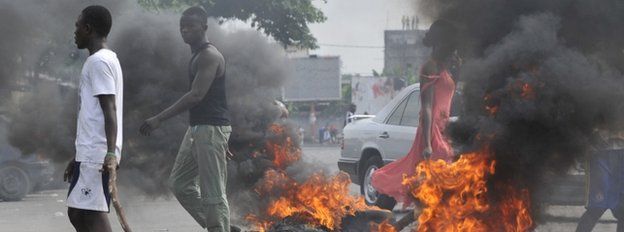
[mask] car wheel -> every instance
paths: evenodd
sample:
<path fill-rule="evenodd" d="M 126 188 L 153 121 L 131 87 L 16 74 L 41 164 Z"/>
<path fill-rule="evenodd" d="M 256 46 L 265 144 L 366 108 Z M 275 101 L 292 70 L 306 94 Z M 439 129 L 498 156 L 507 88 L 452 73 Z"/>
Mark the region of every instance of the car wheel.
<path fill-rule="evenodd" d="M 384 209 L 392 210 L 396 204 L 396 201 L 391 197 L 383 194 L 379 194 L 371 184 L 371 178 L 374 172 L 379 169 L 382 165 L 382 159 L 378 156 L 369 157 L 364 166 L 365 171 L 362 176 L 362 179 L 360 187 L 361 193 L 364 197 L 366 204 L 370 205 L 374 205 Z"/>
<path fill-rule="evenodd" d="M 0 168 L 0 198 L 6 201 L 18 201 L 22 199 L 29 191 L 31 186 L 29 178 L 26 172 L 21 168 L 17 166 L 7 166 Z"/>

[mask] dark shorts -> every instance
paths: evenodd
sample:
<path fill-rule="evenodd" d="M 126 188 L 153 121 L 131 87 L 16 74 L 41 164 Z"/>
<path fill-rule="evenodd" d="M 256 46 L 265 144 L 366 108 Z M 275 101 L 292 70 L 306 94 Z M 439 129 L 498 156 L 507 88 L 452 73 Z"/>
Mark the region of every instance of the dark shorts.
<path fill-rule="evenodd" d="M 588 166 L 587 170 L 588 174 L 587 197 L 587 207 L 590 208 L 617 209 L 621 203 L 620 200 L 624 191 L 624 149 L 620 150 L 606 150 L 595 153 L 588 159 Z"/>

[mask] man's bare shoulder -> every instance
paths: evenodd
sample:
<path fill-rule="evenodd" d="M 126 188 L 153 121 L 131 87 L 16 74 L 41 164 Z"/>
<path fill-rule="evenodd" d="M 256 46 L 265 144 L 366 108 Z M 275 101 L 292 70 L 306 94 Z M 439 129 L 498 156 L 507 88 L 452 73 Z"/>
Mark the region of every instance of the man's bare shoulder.
<path fill-rule="evenodd" d="M 198 61 L 201 63 L 207 63 L 216 62 L 220 63 L 220 64 L 224 62 L 224 58 L 220 51 L 215 47 L 213 46 L 208 46 L 208 47 L 204 49 L 199 53 L 198 57 Z"/>

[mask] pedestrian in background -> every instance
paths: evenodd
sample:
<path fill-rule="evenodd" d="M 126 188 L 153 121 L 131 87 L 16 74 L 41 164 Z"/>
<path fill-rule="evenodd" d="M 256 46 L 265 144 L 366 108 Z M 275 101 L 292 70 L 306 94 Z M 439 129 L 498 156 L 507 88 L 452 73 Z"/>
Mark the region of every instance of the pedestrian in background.
<path fill-rule="evenodd" d="M 349 106 L 348 110 L 347 110 L 345 118 L 344 125 L 345 126 L 353 121 L 352 116 L 354 116 L 357 109 L 357 106 L 355 104 L 351 103 Z"/>
<path fill-rule="evenodd" d="M 608 208 L 617 220 L 617 232 L 624 232 L 624 227 L 621 220 L 624 215 L 624 204 L 622 197 L 624 190 L 624 131 L 611 131 L 603 129 L 597 129 L 594 136 L 596 139 L 594 151 L 588 157 L 585 170 L 587 177 L 587 187 L 586 210 L 580 219 L 575 232 L 590 232 Z"/>

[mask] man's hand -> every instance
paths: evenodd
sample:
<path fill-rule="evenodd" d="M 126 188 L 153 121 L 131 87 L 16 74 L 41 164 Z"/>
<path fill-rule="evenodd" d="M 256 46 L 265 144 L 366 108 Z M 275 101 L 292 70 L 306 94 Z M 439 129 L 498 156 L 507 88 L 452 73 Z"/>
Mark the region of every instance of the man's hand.
<path fill-rule="evenodd" d="M 432 148 L 429 146 L 428 146 L 424 148 L 422 155 L 424 159 L 429 160 L 432 154 Z"/>
<path fill-rule="evenodd" d="M 153 130 L 157 129 L 160 125 L 161 121 L 156 117 L 151 117 L 144 122 L 140 128 L 140 133 L 145 136 L 149 136 Z"/>
<path fill-rule="evenodd" d="M 116 170 L 117 166 L 117 163 L 116 156 L 108 155 L 106 155 L 105 158 L 102 171 L 103 170 L 105 172 L 111 173 L 111 171 Z"/>
<path fill-rule="evenodd" d="M 63 180 L 66 182 L 71 182 L 73 177 L 75 162 L 75 161 L 73 158 L 68 164 L 66 168 L 63 176 Z"/>

